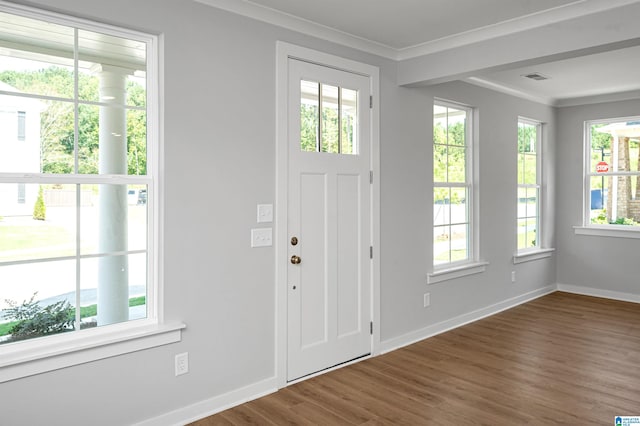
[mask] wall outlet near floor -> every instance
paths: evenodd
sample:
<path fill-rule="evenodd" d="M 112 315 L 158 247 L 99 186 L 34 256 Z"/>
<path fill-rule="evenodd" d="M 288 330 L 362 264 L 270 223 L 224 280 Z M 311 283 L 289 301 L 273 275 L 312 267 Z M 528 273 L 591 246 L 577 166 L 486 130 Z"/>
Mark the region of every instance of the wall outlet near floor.
<path fill-rule="evenodd" d="M 516 282 L 516 273 L 517 272 L 513 271 L 511 273 L 511 282 L 514 283 Z"/>
<path fill-rule="evenodd" d="M 185 374 L 189 372 L 188 352 L 184 352 L 186 353 L 182 353 L 175 355 L 175 376 L 177 376 Z"/>
<path fill-rule="evenodd" d="M 425 308 L 429 306 L 430 306 L 430 293 L 425 293 L 423 298 L 424 306 Z"/>

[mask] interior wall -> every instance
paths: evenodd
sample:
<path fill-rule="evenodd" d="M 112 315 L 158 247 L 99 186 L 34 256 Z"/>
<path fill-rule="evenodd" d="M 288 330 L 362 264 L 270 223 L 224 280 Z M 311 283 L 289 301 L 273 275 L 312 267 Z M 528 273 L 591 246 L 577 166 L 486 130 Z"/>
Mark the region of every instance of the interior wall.
<path fill-rule="evenodd" d="M 382 167 L 382 314 L 382 340 L 395 338 L 536 290 L 555 283 L 555 257 L 514 265 L 512 259 L 516 249 L 516 185 L 517 121 L 520 116 L 544 122 L 543 153 L 544 189 L 544 247 L 554 247 L 554 215 L 555 113 L 553 108 L 520 99 L 461 82 L 450 83 L 411 90 L 402 113 L 400 128 L 412 128 L 412 135 L 385 141 L 381 155 Z M 426 277 L 431 270 L 433 232 L 432 183 L 432 112 L 434 97 L 471 106 L 477 111 L 479 136 L 476 153 L 479 157 L 479 226 L 480 260 L 489 262 L 485 272 L 427 286 Z M 431 307 L 423 308 L 423 295 L 430 292 Z M 511 282 L 511 271 L 516 271 L 516 283 Z"/>
<path fill-rule="evenodd" d="M 584 287 L 600 291 L 608 291 L 631 295 L 640 295 L 638 280 L 640 273 L 640 264 L 637 259 L 640 248 L 640 239 L 575 235 L 574 226 L 581 226 L 583 221 L 583 182 L 584 122 L 588 120 L 637 116 L 640 110 L 640 99 L 621 102 L 607 103 L 558 108 L 558 155 L 561 160 L 557 170 L 558 180 L 558 213 L 557 228 L 558 250 L 558 284 Z"/>
<path fill-rule="evenodd" d="M 275 45 L 280 40 L 365 62 L 380 67 L 381 211 L 381 339 L 385 341 L 534 290 L 555 282 L 554 258 L 514 266 L 510 260 L 515 250 L 515 184 L 516 122 L 518 114 L 554 125 L 553 109 L 462 83 L 451 83 L 431 88 L 413 89 L 397 87 L 396 63 L 188 1 L 168 0 L 32 0 L 29 4 L 112 24 L 163 35 L 164 44 L 165 218 L 163 232 L 165 244 L 165 318 L 187 323 L 181 342 L 0 384 L 1 423 L 14 425 L 61 424 L 123 425 L 144 421 L 273 377 L 275 361 L 275 309 L 274 252 L 272 248 L 250 249 L 250 229 L 256 226 L 256 204 L 275 202 Z M 426 277 L 431 261 L 431 113 L 434 96 L 478 107 L 479 121 L 481 259 L 490 262 L 485 273 L 426 287 Z M 174 354 L 189 351 L 189 374 L 174 377 Z M 550 137 L 545 142 L 545 165 L 554 164 L 555 146 Z M 432 296 L 430 309 L 422 308 L 423 293 L 430 291 Z M 511 284 L 511 270 L 518 270 L 518 282 Z M 551 196 L 547 207 L 554 208 Z M 550 217 L 548 232 L 553 235 Z"/>

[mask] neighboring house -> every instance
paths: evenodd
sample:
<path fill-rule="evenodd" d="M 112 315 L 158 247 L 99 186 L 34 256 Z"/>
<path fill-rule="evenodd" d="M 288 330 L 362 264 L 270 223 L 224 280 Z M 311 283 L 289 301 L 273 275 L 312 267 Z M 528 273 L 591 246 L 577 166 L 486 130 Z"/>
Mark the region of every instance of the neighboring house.
<path fill-rule="evenodd" d="M 40 171 L 40 113 L 42 109 L 41 101 L 20 97 L 0 94 L 0 169 L 10 172 L 25 173 Z M 16 216 L 31 215 L 38 193 L 38 187 L 21 183 L 0 185 L 0 216 Z M 9 92 L 18 92 L 14 87 L 0 81 L 0 91 Z"/>

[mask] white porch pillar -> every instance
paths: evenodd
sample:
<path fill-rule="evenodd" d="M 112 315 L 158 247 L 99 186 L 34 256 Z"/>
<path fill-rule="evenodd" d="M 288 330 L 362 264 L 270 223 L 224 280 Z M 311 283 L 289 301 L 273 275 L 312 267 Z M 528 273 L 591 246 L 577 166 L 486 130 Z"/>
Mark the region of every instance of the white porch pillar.
<path fill-rule="evenodd" d="M 96 68 L 99 79 L 100 101 L 111 105 L 99 107 L 99 174 L 127 174 L 127 158 L 126 111 L 124 107 L 126 100 L 126 78 L 130 71 L 125 69 L 103 65 Z M 104 325 L 127 321 L 129 313 L 128 298 L 128 259 L 126 255 L 100 257 L 98 261 L 97 325 Z M 101 254 L 127 251 L 128 246 L 127 211 L 127 185 L 101 184 L 99 190 L 99 215 L 98 248 Z"/>

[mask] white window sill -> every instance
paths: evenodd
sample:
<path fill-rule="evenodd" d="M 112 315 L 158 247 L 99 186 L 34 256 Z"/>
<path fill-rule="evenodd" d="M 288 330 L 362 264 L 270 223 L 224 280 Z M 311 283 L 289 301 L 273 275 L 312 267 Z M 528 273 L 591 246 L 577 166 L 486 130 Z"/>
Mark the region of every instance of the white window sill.
<path fill-rule="evenodd" d="M 605 237 L 630 238 L 640 238 L 640 227 L 621 225 L 603 225 L 599 226 L 574 226 L 575 235 L 581 235 Z"/>
<path fill-rule="evenodd" d="M 123 323 L 101 328 L 61 334 L 24 341 L 0 345 L 0 383 L 84 363 L 181 341 L 181 331 L 187 326 L 182 323 L 156 324 L 141 320 L 140 324 Z"/>
<path fill-rule="evenodd" d="M 438 270 L 427 274 L 427 284 L 433 284 L 470 275 L 484 272 L 489 262 L 474 262 L 454 267 Z"/>
<path fill-rule="evenodd" d="M 551 257 L 556 248 L 546 248 L 544 249 L 537 249 L 529 251 L 514 254 L 513 259 L 513 263 L 516 264 L 528 262 L 542 259 Z"/>

